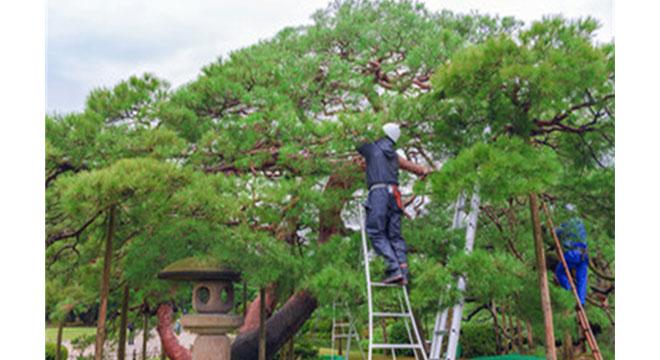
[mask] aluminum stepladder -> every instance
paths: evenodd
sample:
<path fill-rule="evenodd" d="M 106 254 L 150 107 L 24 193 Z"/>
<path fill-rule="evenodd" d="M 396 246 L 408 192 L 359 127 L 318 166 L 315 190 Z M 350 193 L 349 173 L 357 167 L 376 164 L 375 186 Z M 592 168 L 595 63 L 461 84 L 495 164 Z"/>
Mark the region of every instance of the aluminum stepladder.
<path fill-rule="evenodd" d="M 331 352 L 331 356 L 335 357 L 335 345 L 336 341 L 341 341 L 342 339 L 346 339 L 345 359 L 350 360 L 351 339 L 357 340 L 357 344 L 362 358 L 364 360 L 365 356 L 361 346 L 360 345 L 360 337 L 355 325 L 353 318 L 347 305 L 346 307 L 345 305 L 347 321 L 337 321 L 335 316 L 336 312 L 336 304 L 333 303 L 332 337 Z"/>
<path fill-rule="evenodd" d="M 464 304 L 464 299 L 462 299 L 452 307 L 437 313 L 435 322 L 433 335 L 429 357 L 430 360 L 440 360 L 444 335 L 448 334 L 447 348 L 443 359 L 450 360 L 455 360 L 460 333 L 460 329 Z M 474 192 L 471 199 L 470 212 L 467 218 L 466 240 L 465 249 L 466 253 L 471 253 L 473 249 L 479 211 L 480 199 L 478 193 Z M 465 205 L 466 199 L 463 192 L 456 201 L 454 216 L 452 225 L 452 229 L 457 229 L 462 228 L 465 217 Z M 463 275 L 458 277 L 457 287 L 459 291 L 464 292 L 466 287 L 466 281 Z M 450 308 L 452 312 L 452 319 L 449 331 L 447 331 L 447 320 Z"/>
<path fill-rule="evenodd" d="M 427 355 L 424 349 L 411 307 L 408 292 L 405 286 L 397 284 L 387 284 L 380 282 L 371 282 L 369 259 L 369 250 L 367 240 L 365 224 L 364 210 L 362 205 L 358 205 L 359 213 L 364 261 L 367 289 L 369 324 L 369 333 L 368 360 L 372 360 L 374 349 L 390 349 L 392 358 L 396 360 L 396 350 L 406 349 L 410 349 L 414 351 L 415 357 L 418 360 L 418 352 L 424 360 L 428 360 Z M 373 328 L 374 318 L 399 318 L 403 319 L 409 340 L 409 344 L 374 343 Z M 393 288 L 402 290 L 402 295 L 398 296 L 400 307 L 400 312 L 374 312 L 372 292 L 372 288 Z"/>

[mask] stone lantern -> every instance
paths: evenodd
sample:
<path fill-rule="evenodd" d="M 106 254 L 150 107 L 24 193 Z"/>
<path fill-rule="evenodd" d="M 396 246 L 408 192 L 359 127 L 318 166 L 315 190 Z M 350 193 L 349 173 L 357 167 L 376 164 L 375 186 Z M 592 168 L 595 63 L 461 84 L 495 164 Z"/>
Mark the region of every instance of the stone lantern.
<path fill-rule="evenodd" d="M 178 261 L 168 266 L 158 274 L 158 278 L 177 281 L 193 281 L 192 305 L 197 314 L 186 314 L 181 319 L 181 325 L 190 332 L 197 334 L 192 350 L 192 360 L 229 360 L 231 347 L 230 341 L 226 334 L 242 325 L 243 321 L 242 316 L 228 313 L 232 310 L 234 303 L 234 282 L 240 281 L 240 273 L 234 271 L 211 259 L 186 258 Z"/>

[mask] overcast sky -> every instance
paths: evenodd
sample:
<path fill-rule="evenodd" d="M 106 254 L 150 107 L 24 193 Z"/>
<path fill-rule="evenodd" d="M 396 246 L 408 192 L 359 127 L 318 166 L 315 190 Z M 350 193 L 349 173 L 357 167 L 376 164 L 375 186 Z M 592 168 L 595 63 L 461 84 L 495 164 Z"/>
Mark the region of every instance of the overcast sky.
<path fill-rule="evenodd" d="M 47 18 L 46 71 L 46 110 L 50 113 L 62 113 L 82 110 L 87 93 L 96 87 L 109 86 L 134 74 L 149 72 L 166 79 L 176 86 L 195 79 L 202 67 L 214 61 L 217 57 L 272 36 L 284 27 L 311 23 L 310 16 L 315 10 L 326 7 L 328 0 L 251 0 L 229 1 L 207 0 L 142 0 L 81 0 L 77 1 L 48 0 Z M 427 0 L 427 8 L 434 10 L 447 9 L 461 13 L 477 10 L 482 13 L 514 16 L 528 23 L 549 14 L 561 14 L 570 18 L 592 16 L 603 24 L 597 35 L 598 41 L 611 41 L 614 37 L 613 0 Z"/>

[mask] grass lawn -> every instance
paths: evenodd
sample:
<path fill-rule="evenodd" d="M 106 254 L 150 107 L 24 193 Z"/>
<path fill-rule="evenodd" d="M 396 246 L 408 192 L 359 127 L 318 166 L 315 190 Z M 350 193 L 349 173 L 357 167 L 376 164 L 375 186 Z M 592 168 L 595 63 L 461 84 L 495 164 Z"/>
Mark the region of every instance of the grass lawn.
<path fill-rule="evenodd" d="M 96 328 L 94 327 L 65 327 L 63 330 L 63 340 L 70 340 L 81 335 L 95 334 Z M 46 342 L 56 342 L 57 338 L 57 327 L 46 327 Z"/>
<path fill-rule="evenodd" d="M 391 360 L 392 356 L 388 353 L 388 355 L 384 355 L 379 353 L 374 353 L 372 360 Z M 350 355 L 350 359 L 359 360 L 363 360 L 358 349 L 354 350 L 352 345 Z M 319 348 L 319 355 L 331 355 L 331 349 L 329 348 Z M 397 354 L 397 360 L 416 360 L 412 357 L 398 356 Z M 365 359 L 367 354 L 364 348 Z"/>

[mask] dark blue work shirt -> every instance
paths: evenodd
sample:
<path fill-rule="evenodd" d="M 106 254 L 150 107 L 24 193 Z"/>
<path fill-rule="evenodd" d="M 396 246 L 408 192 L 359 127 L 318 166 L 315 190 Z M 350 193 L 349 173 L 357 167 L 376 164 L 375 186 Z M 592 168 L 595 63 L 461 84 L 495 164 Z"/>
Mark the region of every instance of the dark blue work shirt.
<path fill-rule="evenodd" d="M 578 218 L 573 218 L 568 221 L 561 224 L 555 231 L 556 234 L 566 249 L 587 249 L 587 236 L 585 226 L 582 220 Z"/>
<path fill-rule="evenodd" d="M 394 148 L 394 142 L 388 137 L 384 137 L 374 142 L 363 144 L 356 149 L 363 156 L 366 161 L 366 178 L 368 187 L 378 183 L 394 184 L 398 185 L 398 172 L 399 168 L 398 155 Z"/>

